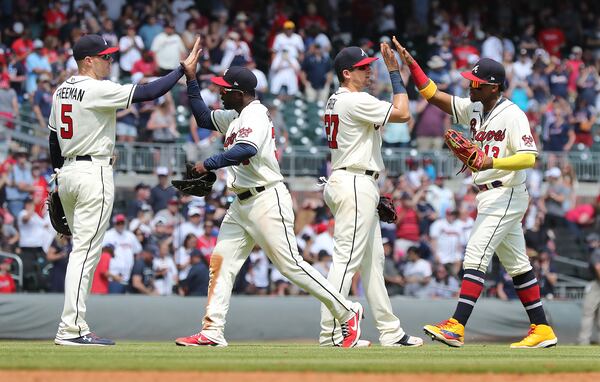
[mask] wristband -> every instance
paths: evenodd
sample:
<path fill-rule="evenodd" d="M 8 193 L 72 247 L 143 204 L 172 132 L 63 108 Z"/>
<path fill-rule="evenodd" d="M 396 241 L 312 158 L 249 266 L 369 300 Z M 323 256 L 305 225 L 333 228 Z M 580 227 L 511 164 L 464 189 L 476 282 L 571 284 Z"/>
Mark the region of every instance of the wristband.
<path fill-rule="evenodd" d="M 429 83 L 423 88 L 419 90 L 419 91 L 423 97 L 427 100 L 431 99 L 435 94 L 437 91 L 437 85 L 431 80 L 429 80 Z"/>
<path fill-rule="evenodd" d="M 398 70 L 394 70 L 389 72 L 392 86 L 393 94 L 406 94 L 407 92 L 405 87 L 402 81 L 402 79 Z"/>
<path fill-rule="evenodd" d="M 414 81 L 418 89 L 420 89 L 426 86 L 429 80 L 427 76 L 420 67 L 416 61 L 414 61 L 409 65 L 408 66 Z"/>

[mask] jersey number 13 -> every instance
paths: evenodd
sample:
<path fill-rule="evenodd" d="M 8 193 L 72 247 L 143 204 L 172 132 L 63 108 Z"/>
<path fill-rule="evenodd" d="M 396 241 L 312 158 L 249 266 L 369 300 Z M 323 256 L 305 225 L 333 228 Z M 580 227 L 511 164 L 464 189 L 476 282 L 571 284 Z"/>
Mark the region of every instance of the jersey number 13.
<path fill-rule="evenodd" d="M 339 119 L 337 114 L 326 114 L 324 117 L 325 129 L 327 137 L 328 143 L 329 148 L 334 149 L 338 148 L 337 140 L 337 136 L 339 123 Z"/>
<path fill-rule="evenodd" d="M 66 139 L 71 139 L 73 136 L 73 121 L 70 114 L 72 111 L 72 104 L 61 104 L 61 110 L 60 114 L 61 120 L 60 134 L 61 138 Z"/>

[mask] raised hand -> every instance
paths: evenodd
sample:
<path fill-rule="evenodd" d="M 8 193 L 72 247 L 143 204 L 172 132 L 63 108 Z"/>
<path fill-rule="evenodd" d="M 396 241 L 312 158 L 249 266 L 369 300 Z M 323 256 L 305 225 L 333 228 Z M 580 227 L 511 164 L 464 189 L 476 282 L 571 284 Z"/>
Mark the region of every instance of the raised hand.
<path fill-rule="evenodd" d="M 202 51 L 201 46 L 201 38 L 197 37 L 193 47 L 188 56 L 182 63 L 185 73 L 187 80 L 195 79 L 196 70 L 200 55 Z"/>
<path fill-rule="evenodd" d="M 389 71 L 394 71 L 399 70 L 399 65 L 395 56 L 395 55 L 388 44 L 386 43 L 381 43 L 380 48 L 384 62 L 386 65 Z"/>
<path fill-rule="evenodd" d="M 393 36 L 392 41 L 394 44 L 396 48 L 399 53 L 402 60 L 405 64 L 410 65 L 414 62 L 414 60 L 410 53 L 399 43 L 395 36 Z"/>

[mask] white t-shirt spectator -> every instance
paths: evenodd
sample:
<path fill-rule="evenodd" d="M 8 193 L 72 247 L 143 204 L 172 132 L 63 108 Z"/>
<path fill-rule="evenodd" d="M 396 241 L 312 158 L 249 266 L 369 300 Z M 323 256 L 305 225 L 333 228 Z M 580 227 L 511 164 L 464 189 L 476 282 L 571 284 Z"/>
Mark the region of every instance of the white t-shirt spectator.
<path fill-rule="evenodd" d="M 190 254 L 193 249 L 194 248 L 187 250 L 183 247 L 181 247 L 175 251 L 175 256 L 174 261 L 176 265 L 182 265 L 186 264 L 179 272 L 179 280 L 185 280 L 188 276 L 189 272 L 191 268 L 190 258 L 191 258 Z"/>
<path fill-rule="evenodd" d="M 504 51 L 502 40 L 495 36 L 491 35 L 482 43 L 482 52 L 481 57 L 490 58 L 502 64 L 503 53 L 503 49 Z"/>
<path fill-rule="evenodd" d="M 436 254 L 442 264 L 452 263 L 460 260 L 462 256 L 462 224 L 457 220 L 450 222 L 445 218 L 440 218 L 433 223 L 430 228 L 430 237 L 436 241 Z"/>
<path fill-rule="evenodd" d="M 289 37 L 284 33 L 280 33 L 274 38 L 273 49 L 277 54 L 279 54 L 286 50 L 289 52 L 291 57 L 298 58 L 302 52 L 303 53 L 305 49 L 303 40 L 301 36 L 296 33 L 292 33 Z"/>
<path fill-rule="evenodd" d="M 275 57 L 271 65 L 271 71 L 270 90 L 272 94 L 279 95 L 284 85 L 287 89 L 287 95 L 295 95 L 298 91 L 298 79 L 297 74 L 300 70 L 300 65 L 297 59 L 288 52 L 278 53 Z"/>
<path fill-rule="evenodd" d="M 403 275 L 406 277 L 415 276 L 419 276 L 423 278 L 430 277 L 432 274 L 432 268 L 430 263 L 426 260 L 422 259 L 418 259 L 417 261 L 413 262 L 410 261 L 405 264 Z"/>
<path fill-rule="evenodd" d="M 173 231 L 173 247 L 176 249 L 180 247 L 183 243 L 185 239 L 188 234 L 193 233 L 197 237 L 204 235 L 203 223 L 201 221 L 197 226 L 188 221 L 186 221 L 181 224 L 176 226 Z"/>
<path fill-rule="evenodd" d="M 136 237 L 131 231 L 125 230 L 122 232 L 118 232 L 114 227 L 106 232 L 103 243 L 103 245 L 108 244 L 112 244 L 114 247 L 114 257 L 110 260 L 109 273 L 122 276 L 122 284 L 128 283 L 130 278 L 136 254 L 142 250 L 141 244 Z"/>
<path fill-rule="evenodd" d="M 163 258 L 159 257 L 153 260 L 153 268 L 155 272 L 163 269 L 167 270 L 166 274 L 161 278 L 160 276 L 156 276 L 154 282 L 155 289 L 159 295 L 166 296 L 173 294 L 173 287 L 176 283 L 178 273 L 173 259 L 170 255 Z"/>
<path fill-rule="evenodd" d="M 247 282 L 253 285 L 258 288 L 267 288 L 269 285 L 269 266 L 270 264 L 266 254 L 261 250 L 251 252 L 249 256 L 251 264 L 251 270 L 246 274 L 245 278 Z"/>
<path fill-rule="evenodd" d="M 155 53 L 155 59 L 160 69 L 171 70 L 176 68 L 180 65 L 181 57 L 186 51 L 183 41 L 179 35 L 175 34 L 169 35 L 162 31 L 152 42 L 151 50 Z"/>
<path fill-rule="evenodd" d="M 119 49 L 121 53 L 119 61 L 119 64 L 122 70 L 129 72 L 131 72 L 133 66 L 135 62 L 141 59 L 141 52 L 144 48 L 143 40 L 138 36 L 131 37 L 127 35 L 122 37 L 119 41 Z M 126 52 L 124 51 L 135 45 L 135 46 Z"/>
<path fill-rule="evenodd" d="M 21 210 L 18 216 L 18 224 L 20 236 L 19 239 L 19 246 L 28 248 L 45 247 L 47 243 L 47 232 L 49 225 L 49 221 L 41 217 L 36 213 L 34 212 L 31 217 L 27 222 L 24 222 L 24 217 L 28 212 L 25 210 Z"/>
<path fill-rule="evenodd" d="M 324 250 L 332 256 L 333 256 L 334 246 L 334 242 L 333 237 L 328 233 L 330 232 L 325 231 L 315 237 L 314 241 L 310 249 L 311 254 L 318 255 L 320 251 Z"/>

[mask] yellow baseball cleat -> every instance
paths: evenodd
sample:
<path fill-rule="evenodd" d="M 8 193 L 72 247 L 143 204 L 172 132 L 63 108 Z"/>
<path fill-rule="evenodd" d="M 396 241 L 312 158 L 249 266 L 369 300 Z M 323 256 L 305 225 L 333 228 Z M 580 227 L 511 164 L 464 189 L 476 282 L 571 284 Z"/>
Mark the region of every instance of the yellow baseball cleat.
<path fill-rule="evenodd" d="M 451 318 L 434 325 L 427 325 L 423 328 L 426 334 L 430 336 L 432 340 L 436 340 L 446 344 L 447 345 L 453 347 L 460 347 L 464 345 L 464 326 L 455 319 Z"/>
<path fill-rule="evenodd" d="M 522 349 L 545 348 L 556 346 L 557 342 L 557 338 L 553 330 L 550 326 L 541 324 L 539 325 L 531 324 L 529 331 L 527 335 L 524 339 L 519 342 L 513 343 L 510 346 L 511 349 Z"/>

